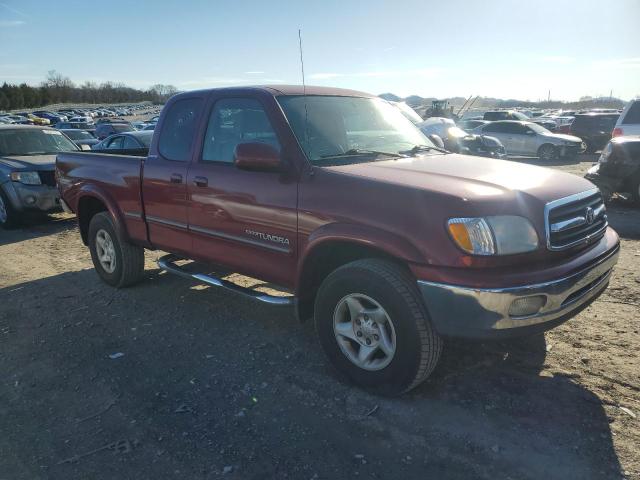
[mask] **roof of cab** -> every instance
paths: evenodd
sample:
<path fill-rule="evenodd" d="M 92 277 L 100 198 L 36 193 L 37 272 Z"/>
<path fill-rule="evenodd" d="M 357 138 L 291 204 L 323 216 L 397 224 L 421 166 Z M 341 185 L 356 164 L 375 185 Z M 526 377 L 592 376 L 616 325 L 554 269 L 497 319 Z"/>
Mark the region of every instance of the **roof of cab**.
<path fill-rule="evenodd" d="M 266 92 L 274 96 L 289 95 L 293 96 L 306 95 L 345 96 L 358 97 L 375 98 L 376 96 L 368 93 L 354 90 L 338 88 L 317 86 L 287 85 L 259 85 L 255 86 L 240 86 L 206 89 L 194 91 L 184 92 L 178 96 L 197 94 L 208 94 L 214 92 L 227 92 L 240 93 L 244 92 L 248 93 L 253 92 Z"/>

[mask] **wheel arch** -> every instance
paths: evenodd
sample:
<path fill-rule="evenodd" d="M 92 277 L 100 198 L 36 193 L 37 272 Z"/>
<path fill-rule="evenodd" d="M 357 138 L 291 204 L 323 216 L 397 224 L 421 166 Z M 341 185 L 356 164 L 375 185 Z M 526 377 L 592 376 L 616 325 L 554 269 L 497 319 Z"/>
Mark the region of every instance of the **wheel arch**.
<path fill-rule="evenodd" d="M 114 201 L 97 189 L 87 188 L 80 192 L 77 202 L 76 213 L 81 236 L 84 244 L 88 246 L 88 239 L 89 225 L 92 219 L 97 213 L 104 212 L 108 212 L 114 223 L 118 235 L 125 240 L 129 239 L 125 224 Z"/>
<path fill-rule="evenodd" d="M 409 271 L 408 262 L 417 261 L 419 254 L 417 250 L 401 239 L 397 244 L 386 242 L 376 241 L 369 236 L 361 235 L 328 235 L 321 238 L 316 238 L 310 242 L 299 265 L 296 286 L 297 301 L 296 305 L 297 315 L 301 322 L 313 316 L 315 298 L 319 287 L 324 279 L 332 272 L 341 266 L 354 261 L 369 258 L 378 258 L 388 260 Z"/>

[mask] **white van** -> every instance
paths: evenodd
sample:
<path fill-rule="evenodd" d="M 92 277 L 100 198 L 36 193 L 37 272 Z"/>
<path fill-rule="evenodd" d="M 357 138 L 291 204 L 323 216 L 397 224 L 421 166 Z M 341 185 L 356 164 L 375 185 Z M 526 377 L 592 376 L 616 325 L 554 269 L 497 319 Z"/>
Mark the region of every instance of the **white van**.
<path fill-rule="evenodd" d="M 613 132 L 613 137 L 633 135 L 640 135 L 640 98 L 638 98 L 629 102 L 618 119 Z"/>

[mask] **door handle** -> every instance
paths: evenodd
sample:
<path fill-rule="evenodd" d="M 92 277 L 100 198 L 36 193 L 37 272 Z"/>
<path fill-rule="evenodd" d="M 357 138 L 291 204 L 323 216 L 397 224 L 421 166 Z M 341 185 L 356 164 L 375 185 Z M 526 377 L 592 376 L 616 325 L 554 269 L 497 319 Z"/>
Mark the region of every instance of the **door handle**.
<path fill-rule="evenodd" d="M 175 173 L 171 175 L 170 179 L 171 183 L 175 183 L 177 184 L 182 183 L 183 179 L 182 175 L 180 174 L 175 174 Z"/>
<path fill-rule="evenodd" d="M 199 176 L 195 176 L 193 182 L 194 184 L 199 187 L 207 187 L 208 185 L 208 179 L 205 177 Z"/>

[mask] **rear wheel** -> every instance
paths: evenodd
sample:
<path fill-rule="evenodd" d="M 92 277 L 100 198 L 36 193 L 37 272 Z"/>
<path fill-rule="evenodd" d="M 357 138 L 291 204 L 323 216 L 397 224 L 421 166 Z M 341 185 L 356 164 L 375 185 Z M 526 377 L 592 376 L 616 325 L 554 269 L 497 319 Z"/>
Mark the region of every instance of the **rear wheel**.
<path fill-rule="evenodd" d="M 127 287 L 141 280 L 144 270 L 144 249 L 121 240 L 117 233 L 110 215 L 106 212 L 102 212 L 95 215 L 91 220 L 89 227 L 89 247 L 93 263 L 97 272 L 106 283 L 117 288 Z"/>
<path fill-rule="evenodd" d="M 391 262 L 377 259 L 367 259 L 353 262 L 338 268 L 324 280 L 317 295 L 315 307 L 315 322 L 321 345 L 334 366 L 351 381 L 365 388 L 382 394 L 395 395 L 410 390 L 426 379 L 436 366 L 442 347 L 441 339 L 432 327 L 415 282 L 409 274 Z"/>
<path fill-rule="evenodd" d="M 538 148 L 538 156 L 541 160 L 546 161 L 552 161 L 557 158 L 557 154 L 556 150 L 554 146 L 550 144 L 545 144 Z"/>

